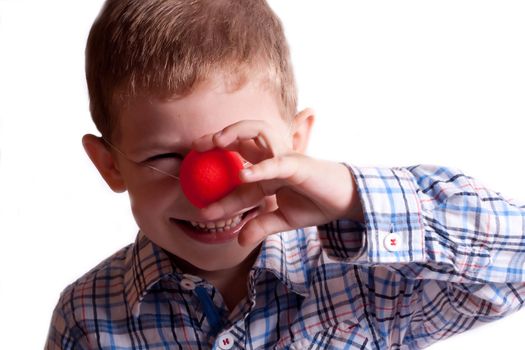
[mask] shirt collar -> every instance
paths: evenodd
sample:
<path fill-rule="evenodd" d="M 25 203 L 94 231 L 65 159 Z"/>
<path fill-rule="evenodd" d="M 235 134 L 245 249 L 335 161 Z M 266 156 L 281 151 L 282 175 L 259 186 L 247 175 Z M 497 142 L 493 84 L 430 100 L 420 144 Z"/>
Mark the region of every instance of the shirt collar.
<path fill-rule="evenodd" d="M 159 247 L 152 242 L 140 231 L 136 239 L 135 244 L 131 246 L 132 251 L 126 256 L 126 270 L 124 278 L 124 283 L 125 293 L 128 304 L 131 309 L 133 316 L 138 317 L 140 310 L 140 302 L 150 289 L 152 287 L 163 278 L 174 275 L 175 270 L 168 255 Z"/>
<path fill-rule="evenodd" d="M 262 245 L 259 255 L 254 264 L 254 270 L 266 270 L 272 273 L 293 292 L 303 296 L 308 296 L 312 278 L 313 264 L 318 261 L 319 256 L 321 253 L 321 248 L 317 234 L 314 227 L 294 230 L 271 235 L 266 238 Z"/>
<path fill-rule="evenodd" d="M 321 250 L 317 234 L 309 228 L 278 233 L 270 236 L 262 243 L 261 249 L 252 269 L 258 271 L 269 271 L 274 275 L 293 292 L 303 296 L 308 296 L 310 287 L 312 271 L 312 263 L 317 261 Z M 126 257 L 126 271 L 124 277 L 124 284 L 126 299 L 134 317 L 138 317 L 140 310 L 140 304 L 143 298 L 153 286 L 165 277 L 172 277 L 181 272 L 174 267 L 167 253 L 147 238 L 143 233 L 139 232 L 134 245 L 130 246 L 132 250 Z"/>

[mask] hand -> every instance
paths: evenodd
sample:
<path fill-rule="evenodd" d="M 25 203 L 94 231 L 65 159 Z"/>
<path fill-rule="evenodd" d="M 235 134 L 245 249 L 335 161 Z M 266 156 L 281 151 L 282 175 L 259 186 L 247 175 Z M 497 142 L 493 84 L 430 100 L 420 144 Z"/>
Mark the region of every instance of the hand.
<path fill-rule="evenodd" d="M 353 178 L 346 166 L 340 163 L 315 159 L 293 150 L 290 135 L 279 135 L 278 131 L 265 121 L 259 120 L 242 120 L 227 127 L 216 133 L 203 136 L 193 142 L 193 148 L 198 151 L 204 151 L 217 147 L 237 152 L 245 159 L 253 164 L 241 171 L 241 185 L 226 197 L 201 210 L 209 220 L 215 220 L 257 205 L 266 199 L 271 199 L 274 204 L 268 211 L 260 214 L 246 223 L 239 235 L 239 244 L 244 245 L 255 244 L 271 234 L 298 228 L 324 224 L 336 219 L 343 218 L 362 220 L 362 211 Z"/>

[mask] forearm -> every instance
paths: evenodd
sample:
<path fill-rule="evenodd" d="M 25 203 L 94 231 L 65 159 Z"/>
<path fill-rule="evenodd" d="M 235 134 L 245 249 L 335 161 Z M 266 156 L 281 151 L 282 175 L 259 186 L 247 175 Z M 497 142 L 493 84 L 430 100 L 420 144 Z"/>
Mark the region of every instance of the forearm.
<path fill-rule="evenodd" d="M 388 169 L 351 167 L 364 216 L 363 225 L 346 219 L 320 227 L 320 235 L 328 254 L 340 259 L 362 264 L 386 264 L 409 278 L 429 278 L 461 283 L 500 283 L 525 282 L 525 270 L 520 262 L 525 258 L 525 208 L 504 199 L 500 195 L 481 186 L 474 180 L 459 172 L 446 168 L 421 166 L 417 167 Z M 333 230 L 338 231 L 343 240 L 351 241 L 349 254 L 344 255 L 341 242 L 334 242 Z M 355 248 L 356 241 L 361 242 L 361 249 Z"/>

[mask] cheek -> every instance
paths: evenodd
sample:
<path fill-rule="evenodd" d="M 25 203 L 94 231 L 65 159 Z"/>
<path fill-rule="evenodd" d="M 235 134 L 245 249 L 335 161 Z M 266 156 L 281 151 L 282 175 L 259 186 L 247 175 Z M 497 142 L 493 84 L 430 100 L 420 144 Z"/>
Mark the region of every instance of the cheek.
<path fill-rule="evenodd" d="M 163 181 L 136 183 L 129 187 L 128 188 L 128 192 L 132 211 L 136 218 L 146 219 L 149 217 L 157 217 L 166 212 L 166 210 L 175 206 L 181 201 L 182 192 L 179 186 L 171 180 Z"/>

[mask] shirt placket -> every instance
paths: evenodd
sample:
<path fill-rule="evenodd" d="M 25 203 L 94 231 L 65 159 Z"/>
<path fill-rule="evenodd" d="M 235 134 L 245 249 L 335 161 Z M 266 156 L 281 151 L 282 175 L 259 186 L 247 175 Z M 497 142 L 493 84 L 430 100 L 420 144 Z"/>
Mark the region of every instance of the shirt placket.
<path fill-rule="evenodd" d="M 210 345 L 212 349 L 228 350 L 229 349 L 240 349 L 244 347 L 241 345 L 243 337 L 242 332 L 239 332 L 238 327 L 234 325 L 229 325 L 227 318 L 228 313 L 226 307 L 218 290 L 208 283 L 202 280 L 200 277 L 188 274 L 183 274 L 180 279 L 179 283 L 182 290 L 191 295 L 192 304 L 195 308 L 191 310 L 197 318 L 201 320 L 200 325 L 202 334 L 206 334 L 208 338 L 206 340 Z"/>

